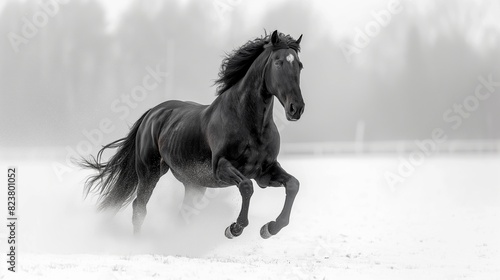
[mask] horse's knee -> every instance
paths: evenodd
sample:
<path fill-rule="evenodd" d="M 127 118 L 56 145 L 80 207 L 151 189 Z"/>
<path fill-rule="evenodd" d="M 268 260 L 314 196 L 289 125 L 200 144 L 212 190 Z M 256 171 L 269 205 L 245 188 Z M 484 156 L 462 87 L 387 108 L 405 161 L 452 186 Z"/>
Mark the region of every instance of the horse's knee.
<path fill-rule="evenodd" d="M 240 193 L 243 197 L 250 197 L 252 196 L 254 191 L 252 181 L 247 179 L 243 181 L 238 185 L 238 186 Z"/>
<path fill-rule="evenodd" d="M 286 192 L 287 195 L 296 195 L 298 192 L 300 187 L 300 183 L 295 177 L 291 177 L 285 184 Z"/>

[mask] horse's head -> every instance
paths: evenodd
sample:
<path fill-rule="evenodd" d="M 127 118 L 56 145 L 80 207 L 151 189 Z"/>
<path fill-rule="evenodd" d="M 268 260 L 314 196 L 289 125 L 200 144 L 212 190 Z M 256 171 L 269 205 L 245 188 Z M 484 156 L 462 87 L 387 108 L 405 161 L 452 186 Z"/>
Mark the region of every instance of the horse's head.
<path fill-rule="evenodd" d="M 270 47 L 272 51 L 268 60 L 265 78 L 265 84 L 268 92 L 276 96 L 285 109 L 286 116 L 289 121 L 295 121 L 301 118 L 305 105 L 301 94 L 300 83 L 300 72 L 303 67 L 298 56 L 299 46 L 302 36 L 293 42 L 283 42 L 277 31 L 273 31 L 270 41 L 266 47 Z M 291 40 L 288 36 L 287 40 Z M 291 44 L 295 47 L 290 47 Z"/>

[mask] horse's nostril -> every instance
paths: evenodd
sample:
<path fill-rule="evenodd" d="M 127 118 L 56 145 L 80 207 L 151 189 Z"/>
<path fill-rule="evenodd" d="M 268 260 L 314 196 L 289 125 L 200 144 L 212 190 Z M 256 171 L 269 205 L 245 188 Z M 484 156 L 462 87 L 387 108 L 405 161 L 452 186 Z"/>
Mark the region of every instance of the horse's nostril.
<path fill-rule="evenodd" d="M 290 104 L 290 113 L 293 114 L 294 114 L 296 110 L 294 105 L 292 104 Z"/>

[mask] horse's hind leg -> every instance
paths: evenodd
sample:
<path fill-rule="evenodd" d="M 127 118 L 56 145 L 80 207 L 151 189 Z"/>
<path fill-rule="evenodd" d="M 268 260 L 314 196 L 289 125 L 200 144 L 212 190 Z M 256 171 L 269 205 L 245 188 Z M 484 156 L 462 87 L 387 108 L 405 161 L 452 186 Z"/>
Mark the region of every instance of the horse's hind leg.
<path fill-rule="evenodd" d="M 199 186 L 185 183 L 185 191 L 184 198 L 180 214 L 184 222 L 189 223 L 192 221 L 193 216 L 199 215 L 201 211 L 208 206 L 209 201 L 204 195 L 206 191 L 206 187 Z"/>
<path fill-rule="evenodd" d="M 133 203 L 133 214 L 132 219 L 134 230 L 134 234 L 137 235 L 140 233 L 143 222 L 147 212 L 146 206 L 159 179 L 163 175 L 168 171 L 168 167 L 162 160 L 161 164 L 157 164 L 156 166 L 148 166 L 143 164 L 139 164 L 136 168 L 137 173 L 139 178 L 139 182 L 137 192 L 137 196 Z"/>

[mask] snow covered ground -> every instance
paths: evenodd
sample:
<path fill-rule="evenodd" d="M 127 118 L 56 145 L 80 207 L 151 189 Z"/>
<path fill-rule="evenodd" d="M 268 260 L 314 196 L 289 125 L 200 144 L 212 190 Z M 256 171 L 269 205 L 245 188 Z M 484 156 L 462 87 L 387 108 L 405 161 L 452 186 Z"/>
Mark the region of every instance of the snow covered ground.
<path fill-rule="evenodd" d="M 1 279 L 330 279 L 500 279 L 500 155 L 463 155 L 429 157 L 405 182 L 391 188 L 383 177 L 387 171 L 395 172 L 401 162 L 397 156 L 296 157 L 282 159 L 282 166 L 301 181 L 301 188 L 292 212 L 290 225 L 268 240 L 260 239 L 259 227 L 278 216 L 284 200 L 284 189 L 261 189 L 256 186 L 249 213 L 250 224 L 240 237 L 230 240 L 224 237 L 224 229 L 236 219 L 240 206 L 240 195 L 235 187 L 212 192 L 204 205 L 195 211 L 189 220 L 179 214 L 184 188 L 170 175 L 166 175 L 159 183 L 150 201 L 142 238 L 138 241 L 131 236 L 131 211 L 130 206 L 114 217 L 95 212 L 93 199 L 83 200 L 82 185 L 87 171 L 77 171 L 66 174 L 59 181 L 52 168 L 52 160 L 0 160 L 0 166 L 15 165 L 19 167 L 19 266 L 16 274 L 6 271 L 5 252 L 6 227 L 1 227 Z M 0 198 L 4 209 L 6 194 L 2 190 Z"/>

